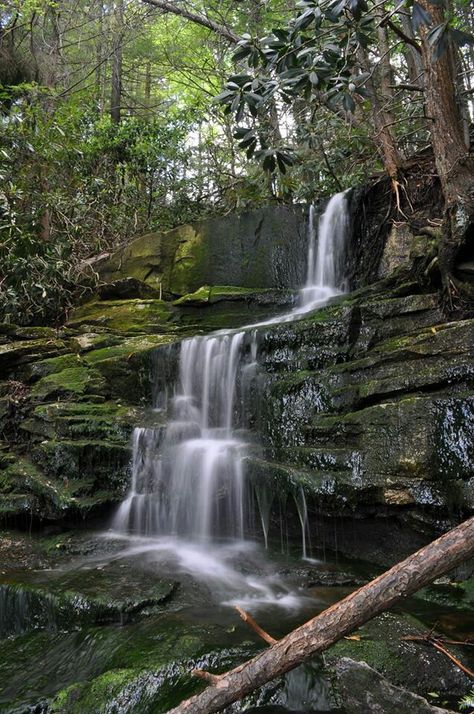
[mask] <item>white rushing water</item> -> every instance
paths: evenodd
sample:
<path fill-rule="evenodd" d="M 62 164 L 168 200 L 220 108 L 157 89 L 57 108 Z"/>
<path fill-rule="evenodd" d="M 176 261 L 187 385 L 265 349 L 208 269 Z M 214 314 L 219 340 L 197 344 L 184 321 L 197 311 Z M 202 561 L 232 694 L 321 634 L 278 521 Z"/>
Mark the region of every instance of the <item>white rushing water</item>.
<path fill-rule="evenodd" d="M 308 232 L 307 282 L 300 292 L 300 304 L 290 312 L 268 321 L 231 331 L 224 331 L 183 340 L 180 347 L 179 376 L 174 394 L 167 409 L 166 426 L 135 428 L 133 436 L 133 468 L 131 489 L 121 505 L 113 522 L 113 530 L 138 536 L 160 536 L 169 545 L 169 536 L 182 538 L 183 553 L 197 553 L 189 548 L 189 540 L 208 548 L 221 537 L 243 539 L 250 513 L 251 495 L 246 487 L 244 461 L 249 449 L 248 439 L 244 438 L 242 404 L 246 389 L 252 389 L 252 380 L 258 364 L 257 345 L 257 329 L 262 326 L 290 321 L 320 306 L 344 290 L 344 254 L 348 223 L 347 201 L 344 192 L 331 198 L 316 230 L 314 207 L 310 209 Z M 302 490 L 294 496 L 301 522 L 303 555 L 306 556 L 306 504 Z M 266 543 L 268 538 L 269 500 L 258 493 L 255 500 L 260 510 L 260 517 Z"/>
<path fill-rule="evenodd" d="M 297 311 L 306 311 L 310 309 L 314 309 L 328 300 L 344 292 L 344 268 L 345 246 L 348 229 L 348 211 L 346 193 L 342 191 L 331 198 L 319 222 L 318 230 L 316 232 L 314 205 L 310 206 L 309 216 L 308 237 L 307 277 L 305 287 L 300 291 L 300 305 Z"/>
<path fill-rule="evenodd" d="M 244 538 L 245 492 L 242 460 L 246 452 L 246 444 L 236 433 L 238 401 L 244 368 L 251 365 L 242 364 L 240 351 L 245 332 L 239 331 L 183 340 L 179 361 L 179 383 L 169 409 L 169 419 L 165 428 L 138 428 L 134 429 L 132 484 L 130 492 L 118 511 L 114 524 L 116 530 L 145 535 L 177 535 L 191 537 L 197 540 L 208 541 L 214 536 L 222 536 Z"/>

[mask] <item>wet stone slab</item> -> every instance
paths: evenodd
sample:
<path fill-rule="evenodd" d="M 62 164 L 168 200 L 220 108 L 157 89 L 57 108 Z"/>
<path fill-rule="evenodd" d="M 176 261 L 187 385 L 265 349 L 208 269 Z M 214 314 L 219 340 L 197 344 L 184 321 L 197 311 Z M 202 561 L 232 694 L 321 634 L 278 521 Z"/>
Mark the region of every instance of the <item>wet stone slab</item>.
<path fill-rule="evenodd" d="M 136 569 L 132 571 L 132 562 L 123 559 L 105 564 L 90 564 L 82 568 L 34 571 L 18 573 L 10 572 L 0 576 L 0 638 L 37 629 L 46 629 L 54 632 L 76 629 L 85 625 L 117 622 L 123 624 L 138 616 L 158 612 L 166 605 L 177 591 L 178 583 L 174 579 L 156 577 Z"/>

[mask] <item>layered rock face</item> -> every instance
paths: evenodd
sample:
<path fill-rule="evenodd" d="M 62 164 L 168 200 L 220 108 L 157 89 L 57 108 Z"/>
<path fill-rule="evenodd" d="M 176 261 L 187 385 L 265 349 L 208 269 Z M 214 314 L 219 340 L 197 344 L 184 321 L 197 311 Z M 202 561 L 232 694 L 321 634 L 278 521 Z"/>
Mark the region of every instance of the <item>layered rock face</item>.
<path fill-rule="evenodd" d="M 104 281 L 96 298 L 76 310 L 62 329 L 0 325 L 0 439 L 0 512 L 9 517 L 61 518 L 74 512 L 83 515 L 120 499 L 129 480 L 130 434 L 134 425 L 146 422 L 151 393 L 150 366 L 156 350 L 189 335 L 253 323 L 290 310 L 295 301 L 295 289 L 304 282 L 305 244 L 305 215 L 301 209 L 271 208 L 239 216 L 230 216 L 138 239 L 96 266 Z M 303 487 L 310 507 L 324 514 L 402 515 L 417 523 L 454 517 L 474 508 L 474 410 L 473 371 L 474 320 L 445 321 L 439 309 L 437 295 L 424 288 L 413 278 L 413 266 L 425 252 L 422 239 L 406 237 L 398 258 L 389 238 L 379 274 L 385 277 L 301 319 L 258 329 L 258 378 L 247 416 L 264 449 L 247 460 L 250 478 L 284 501 L 288 492 Z"/>
<path fill-rule="evenodd" d="M 294 288 L 303 284 L 306 270 L 306 210 L 297 207 L 291 208 L 273 206 L 243 213 L 212 218 L 190 225 L 185 225 L 163 233 L 151 233 L 137 239 L 114 254 L 98 262 L 95 267 L 106 283 L 131 277 L 166 295 L 178 296 L 193 292 L 204 285 L 229 285 L 247 288 Z"/>
<path fill-rule="evenodd" d="M 300 321 L 267 330 L 260 338 L 260 360 L 264 369 L 262 394 L 255 420 L 267 446 L 265 459 L 253 459 L 250 466 L 255 479 L 269 478 L 284 483 L 302 484 L 307 494 L 314 494 L 314 507 L 325 513 L 388 514 L 396 510 L 438 513 L 439 518 L 473 509 L 474 419 L 474 394 L 472 390 L 474 321 L 443 322 L 435 294 L 414 294 L 415 285 L 389 292 L 380 285 L 380 292 L 349 297 Z"/>

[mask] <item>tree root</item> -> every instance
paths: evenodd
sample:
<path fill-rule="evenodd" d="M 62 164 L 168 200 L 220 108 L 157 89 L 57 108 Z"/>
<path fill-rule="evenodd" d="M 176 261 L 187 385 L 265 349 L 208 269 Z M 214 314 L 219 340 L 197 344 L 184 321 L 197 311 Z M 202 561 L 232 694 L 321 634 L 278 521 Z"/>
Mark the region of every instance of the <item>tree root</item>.
<path fill-rule="evenodd" d="M 392 189 L 395 195 L 397 211 L 408 221 L 408 218 L 401 208 L 400 193 L 400 189 L 403 190 L 412 210 L 413 208 L 407 194 L 405 188 L 396 178 L 392 178 L 391 183 Z"/>

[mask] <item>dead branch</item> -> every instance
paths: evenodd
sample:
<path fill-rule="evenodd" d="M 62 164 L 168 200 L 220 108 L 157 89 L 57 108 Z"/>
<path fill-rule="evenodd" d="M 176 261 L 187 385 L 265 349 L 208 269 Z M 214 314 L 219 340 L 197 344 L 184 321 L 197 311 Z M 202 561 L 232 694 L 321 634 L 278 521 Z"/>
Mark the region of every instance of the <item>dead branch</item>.
<path fill-rule="evenodd" d="M 248 613 L 240 607 L 236 605 L 236 609 L 240 616 L 242 620 L 248 624 L 264 641 L 271 645 L 275 644 L 278 641 L 260 627 L 249 613 Z"/>
<path fill-rule="evenodd" d="M 205 27 L 233 44 L 237 43 L 241 40 L 240 36 L 236 34 L 226 26 L 216 22 L 205 16 L 188 10 L 181 6 L 167 0 L 142 0 L 142 1 L 159 9 L 164 12 L 180 16 L 194 23 Z"/>
<path fill-rule="evenodd" d="M 415 636 L 417 635 L 410 635 L 400 638 L 405 641 L 411 641 L 423 643 L 431 645 L 446 656 L 460 669 L 468 676 L 474 679 L 474 672 L 464 665 L 444 646 L 446 643 L 457 644 L 471 644 L 467 642 L 461 643 L 450 641 L 444 641 L 432 636 L 432 632 L 425 635 Z"/>

